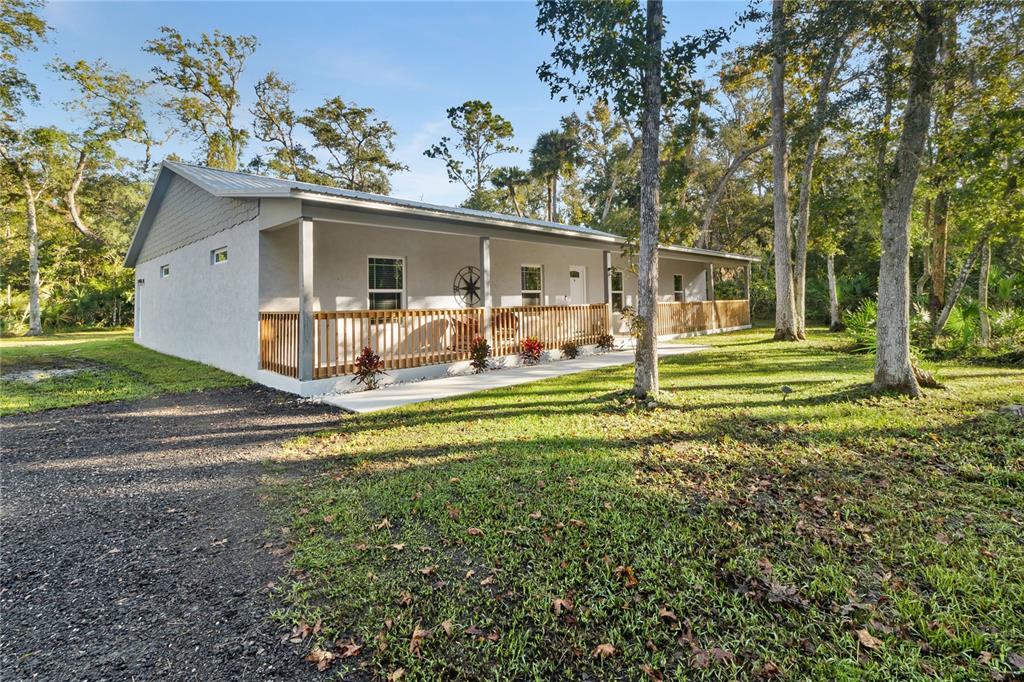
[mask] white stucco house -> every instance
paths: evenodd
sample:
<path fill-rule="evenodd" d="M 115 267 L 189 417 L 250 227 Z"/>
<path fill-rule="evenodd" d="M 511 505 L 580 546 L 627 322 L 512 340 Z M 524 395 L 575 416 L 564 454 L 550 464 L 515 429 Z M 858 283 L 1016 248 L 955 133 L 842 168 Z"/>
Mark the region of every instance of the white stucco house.
<path fill-rule="evenodd" d="M 428 376 L 469 360 L 469 340 L 478 335 L 490 341 L 495 355 L 515 355 L 523 338 L 537 336 L 546 348 L 556 350 L 566 341 L 592 345 L 602 334 L 624 332 L 620 309 L 635 302 L 636 278 L 622 253 L 624 238 L 594 229 L 480 211 L 427 204 L 306 183 L 226 171 L 174 162 L 163 162 L 125 262 L 136 271 L 135 341 L 154 350 L 205 363 L 302 396 L 326 392 L 353 371 L 353 362 L 365 345 L 380 353 L 389 371 Z M 660 249 L 658 332 L 663 335 L 706 333 L 750 326 L 748 299 L 716 301 L 707 284 L 709 268 L 727 268 L 749 279 L 751 256 L 666 245 Z"/>

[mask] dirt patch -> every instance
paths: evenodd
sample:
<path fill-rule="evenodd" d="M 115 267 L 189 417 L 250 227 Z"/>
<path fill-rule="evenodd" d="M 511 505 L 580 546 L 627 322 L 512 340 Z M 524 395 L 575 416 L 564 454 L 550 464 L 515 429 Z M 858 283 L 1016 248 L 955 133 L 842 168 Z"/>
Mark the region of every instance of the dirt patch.
<path fill-rule="evenodd" d="M 106 370 L 106 366 L 98 363 L 83 361 L 57 356 L 46 356 L 48 357 L 20 360 L 13 363 L 4 361 L 3 371 L 0 375 L 0 381 L 33 384 L 46 380 L 64 378 L 86 372 L 102 372 Z"/>
<path fill-rule="evenodd" d="M 0 558 L 0 606 L 5 622 L 0 632 L 0 665 L 6 679 L 316 679 L 315 669 L 301 659 L 306 652 L 280 641 L 282 631 L 268 619 L 273 607 L 266 585 L 282 572 L 280 561 L 263 549 L 264 520 L 253 494 L 267 458 L 275 454 L 282 440 L 331 426 L 339 412 L 325 406 L 305 404 L 272 390 L 252 386 L 6 417 L 2 425 L 0 525 L 4 545 Z"/>

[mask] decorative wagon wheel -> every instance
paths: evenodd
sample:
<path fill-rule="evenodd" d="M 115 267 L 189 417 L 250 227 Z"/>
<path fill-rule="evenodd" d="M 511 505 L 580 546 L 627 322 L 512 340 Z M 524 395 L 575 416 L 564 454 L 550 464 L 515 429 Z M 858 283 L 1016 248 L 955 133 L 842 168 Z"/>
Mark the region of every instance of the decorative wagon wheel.
<path fill-rule="evenodd" d="M 481 301 L 481 278 L 479 270 L 474 266 L 466 266 L 458 271 L 453 281 L 453 293 L 460 304 L 467 307 L 475 307 L 480 305 Z"/>

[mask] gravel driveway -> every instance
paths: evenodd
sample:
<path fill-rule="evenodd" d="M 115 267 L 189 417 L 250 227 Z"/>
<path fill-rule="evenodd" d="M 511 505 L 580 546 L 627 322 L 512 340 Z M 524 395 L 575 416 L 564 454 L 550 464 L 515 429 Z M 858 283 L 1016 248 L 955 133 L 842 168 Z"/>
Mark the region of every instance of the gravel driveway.
<path fill-rule="evenodd" d="M 340 414 L 331 408 L 301 403 L 263 387 L 244 387 L 3 418 L 0 446 L 0 533 L 0 679 L 146 679 L 259 680 L 316 678 L 300 651 L 280 642 L 281 631 L 268 618 L 271 603 L 265 585 L 280 573 L 280 562 L 262 548 L 263 520 L 254 495 L 262 464 L 283 439 L 329 426 Z"/>

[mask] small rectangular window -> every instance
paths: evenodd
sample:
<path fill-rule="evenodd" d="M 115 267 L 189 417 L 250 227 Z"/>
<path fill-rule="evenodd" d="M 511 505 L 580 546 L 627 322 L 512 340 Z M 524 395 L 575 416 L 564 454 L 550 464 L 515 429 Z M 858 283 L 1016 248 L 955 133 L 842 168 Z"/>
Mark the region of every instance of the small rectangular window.
<path fill-rule="evenodd" d="M 623 284 L 623 272 L 614 268 L 611 273 L 611 301 L 613 311 L 621 311 L 624 307 Z"/>
<path fill-rule="evenodd" d="M 160 266 L 160 278 L 168 278 L 170 275 L 170 266 L 167 264 Z"/>
<path fill-rule="evenodd" d="M 537 306 L 542 305 L 543 277 L 541 266 L 523 265 L 521 268 L 521 284 L 522 306 Z"/>
<path fill-rule="evenodd" d="M 368 262 L 368 307 L 372 310 L 395 310 L 403 307 L 404 284 L 404 259 L 388 257 L 369 257 Z"/>
<path fill-rule="evenodd" d="M 220 264 L 228 261 L 228 252 L 227 247 L 220 247 L 222 248 L 215 249 L 211 251 L 211 264 Z"/>
<path fill-rule="evenodd" d="M 682 275 L 677 274 L 673 276 L 673 280 L 674 300 L 678 302 L 685 302 L 686 298 L 684 284 Z"/>

